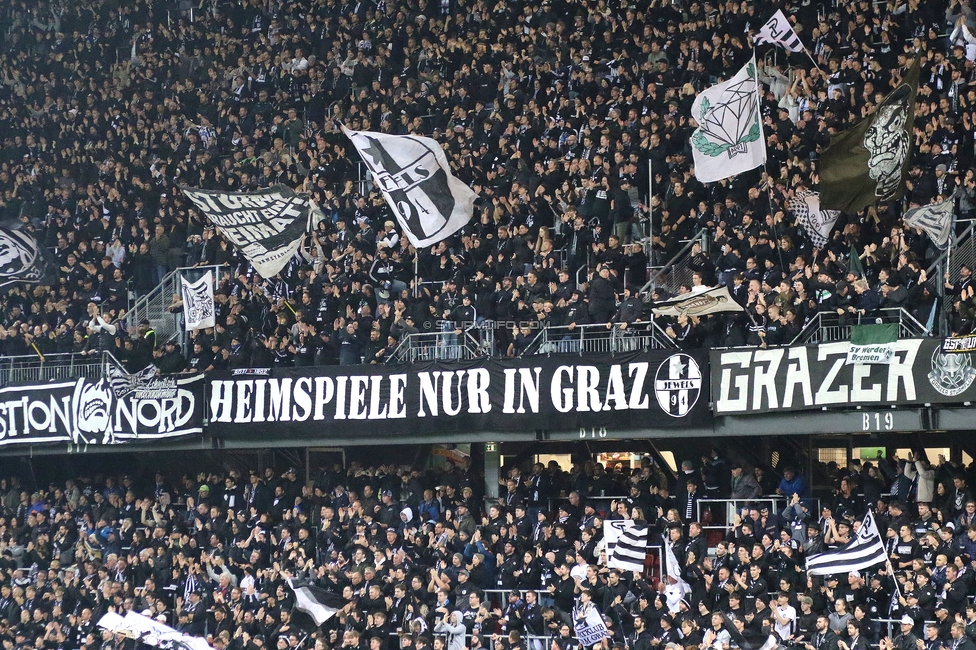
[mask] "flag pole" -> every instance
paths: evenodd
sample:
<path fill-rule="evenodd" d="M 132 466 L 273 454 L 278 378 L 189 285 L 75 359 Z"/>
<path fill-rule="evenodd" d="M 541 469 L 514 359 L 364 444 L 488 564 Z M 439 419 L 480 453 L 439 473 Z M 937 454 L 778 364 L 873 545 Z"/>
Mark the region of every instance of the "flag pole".
<path fill-rule="evenodd" d="M 762 122 L 761 105 L 760 84 L 758 76 L 758 66 L 756 72 L 757 114 L 761 136 L 763 143 L 764 158 L 763 165 L 767 178 L 767 185 L 766 190 L 770 214 L 771 218 L 775 215 L 772 196 L 772 177 L 769 171 L 768 162 L 768 156 L 765 155 L 766 151 L 766 142 Z M 777 243 L 775 246 L 782 270 L 786 268 L 782 255 L 782 251 L 778 243 L 778 238 L 776 232 L 776 223 L 774 218 L 772 228 L 773 230 L 772 235 Z M 753 42 L 753 60 L 756 61 L 757 51 L 755 44 Z"/>
<path fill-rule="evenodd" d="M 801 44 L 804 51 L 807 55 L 811 62 L 821 75 L 825 76 L 823 72 L 819 67 L 817 63 L 810 52 L 805 45 Z"/>
<path fill-rule="evenodd" d="M 652 257 L 653 253 L 652 249 L 653 245 L 653 187 L 654 183 L 653 162 L 649 155 L 648 162 L 648 169 L 649 191 L 647 197 L 648 221 L 647 252 L 652 254 L 648 256 L 653 266 L 653 261 Z"/>
<path fill-rule="evenodd" d="M 893 606 L 896 602 L 900 602 L 902 596 L 894 570 L 890 558 L 886 556 L 886 565 L 893 582 L 894 588 L 893 597 L 889 605 L 889 617 L 893 609 Z"/>

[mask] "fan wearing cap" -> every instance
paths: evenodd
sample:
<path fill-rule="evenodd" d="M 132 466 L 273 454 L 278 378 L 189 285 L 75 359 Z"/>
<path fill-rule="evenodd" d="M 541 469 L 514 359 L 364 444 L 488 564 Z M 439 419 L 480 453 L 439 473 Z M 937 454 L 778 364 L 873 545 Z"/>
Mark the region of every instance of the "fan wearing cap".
<path fill-rule="evenodd" d="M 903 615 L 900 620 L 900 632 L 893 637 L 888 637 L 881 640 L 880 645 L 881 650 L 918 650 L 918 639 L 912 631 L 916 623 L 909 615 Z"/>

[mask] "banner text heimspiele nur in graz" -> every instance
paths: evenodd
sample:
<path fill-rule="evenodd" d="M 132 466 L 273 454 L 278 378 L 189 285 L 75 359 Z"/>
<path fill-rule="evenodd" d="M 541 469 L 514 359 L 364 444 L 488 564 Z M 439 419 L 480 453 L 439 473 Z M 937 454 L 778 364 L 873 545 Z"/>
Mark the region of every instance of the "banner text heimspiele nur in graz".
<path fill-rule="evenodd" d="M 609 355 L 590 355 L 524 359 L 418 364 L 407 366 L 357 366 L 246 370 L 214 376 L 209 387 L 209 432 L 217 436 L 266 433 L 268 423 L 274 423 L 276 433 L 325 435 L 368 434 L 370 426 L 382 427 L 382 431 L 435 435 L 453 431 L 490 430 L 567 430 L 579 427 L 637 428 L 646 427 L 686 427 L 710 421 L 704 356 L 670 351 Z"/>

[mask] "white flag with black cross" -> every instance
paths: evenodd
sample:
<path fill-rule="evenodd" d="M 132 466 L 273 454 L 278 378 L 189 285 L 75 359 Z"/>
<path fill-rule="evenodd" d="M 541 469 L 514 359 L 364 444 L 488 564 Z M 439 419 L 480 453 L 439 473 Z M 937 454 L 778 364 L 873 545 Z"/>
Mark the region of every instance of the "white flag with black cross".
<path fill-rule="evenodd" d="M 471 220 L 477 194 L 452 174 L 446 155 L 440 145 L 431 138 L 412 135 L 390 135 L 381 133 L 353 131 L 343 127 L 343 131 L 358 151 L 408 239 L 417 248 L 435 244 L 449 237 L 465 226 Z"/>

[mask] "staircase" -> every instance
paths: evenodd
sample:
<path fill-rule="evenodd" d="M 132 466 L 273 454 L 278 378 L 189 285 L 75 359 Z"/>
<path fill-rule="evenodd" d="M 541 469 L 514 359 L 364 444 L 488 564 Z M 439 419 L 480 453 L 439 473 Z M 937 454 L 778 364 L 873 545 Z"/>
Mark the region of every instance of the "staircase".
<path fill-rule="evenodd" d="M 138 298 L 126 316 L 127 326 L 128 331 L 135 332 L 142 319 L 147 319 L 156 334 L 156 340 L 160 344 L 178 337 L 182 331 L 182 320 L 179 314 L 167 310 L 172 303 L 174 294 L 179 294 L 181 289 L 180 280 L 182 271 L 179 269 L 167 274 L 159 284 L 150 292 Z"/>
<path fill-rule="evenodd" d="M 709 240 L 707 231 L 703 229 L 692 238 L 684 242 L 684 246 L 664 266 L 654 270 L 649 280 L 641 289 L 642 296 L 656 287 L 662 287 L 672 294 L 677 294 L 680 286 L 684 284 L 691 285 L 693 272 L 689 265 L 691 258 L 691 251 L 695 243 L 699 243 L 707 254 Z"/>
<path fill-rule="evenodd" d="M 190 283 L 196 281 L 208 271 L 212 271 L 218 284 L 221 266 L 206 266 L 204 267 L 181 267 L 167 274 L 160 283 L 150 292 L 138 298 L 128 313 L 126 319 L 128 332 L 135 331 L 140 321 L 146 318 L 155 332 L 158 344 L 173 340 L 184 343 L 185 333 L 181 308 L 174 312 L 168 310 L 173 301 L 173 295 L 181 295 L 181 280 L 184 276 Z"/>

